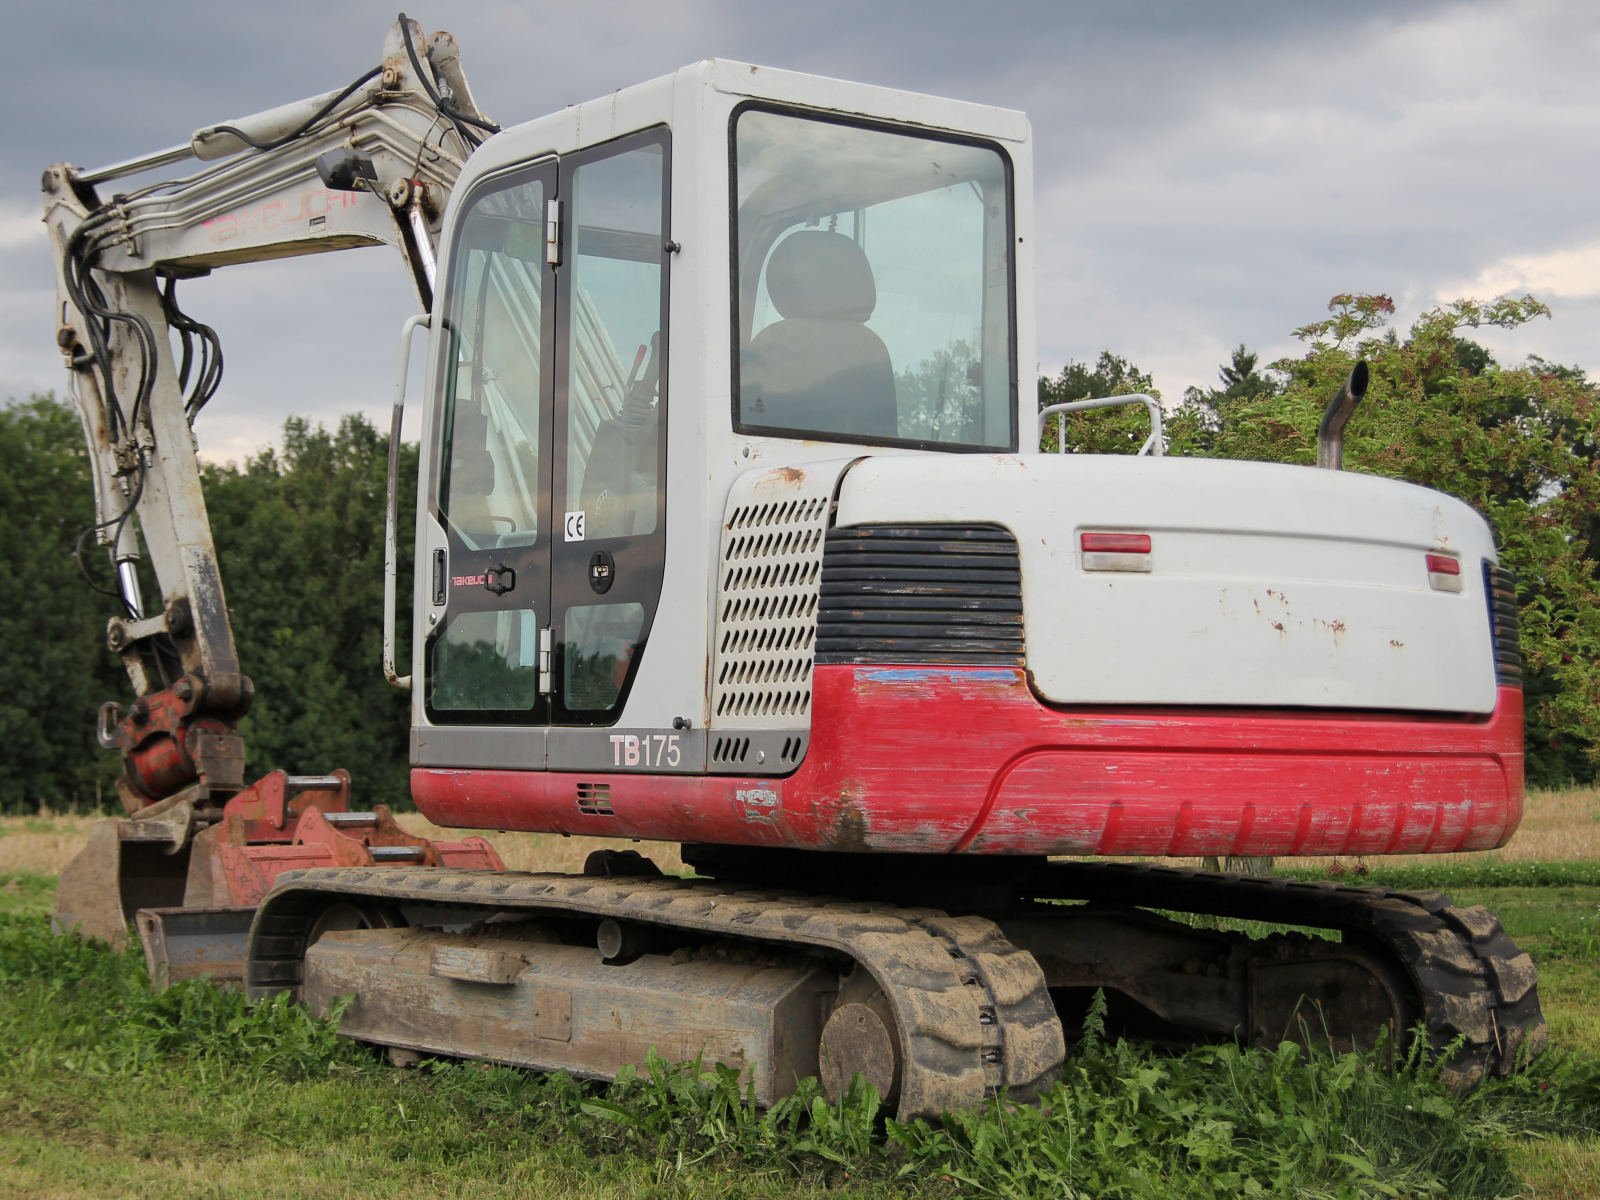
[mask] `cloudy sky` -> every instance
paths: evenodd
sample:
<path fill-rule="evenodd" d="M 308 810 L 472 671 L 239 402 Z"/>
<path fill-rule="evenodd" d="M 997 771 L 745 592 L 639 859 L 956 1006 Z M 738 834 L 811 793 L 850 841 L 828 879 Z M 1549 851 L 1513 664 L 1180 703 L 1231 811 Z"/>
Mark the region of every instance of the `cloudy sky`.
<path fill-rule="evenodd" d="M 1443 298 L 1530 292 L 1552 304 L 1555 320 L 1482 338 L 1507 362 L 1531 352 L 1600 372 L 1594 324 L 1600 316 L 1600 6 L 1573 0 L 1262 2 L 1135 0 L 954 3 L 949 0 L 814 0 L 780 6 L 737 0 L 419 1 L 407 11 L 426 28 L 453 31 L 481 107 L 506 126 L 667 72 L 702 57 L 721 56 L 1025 109 L 1037 139 L 1040 358 L 1046 372 L 1109 347 L 1152 371 L 1168 399 L 1214 379 L 1217 365 L 1240 340 L 1272 357 L 1295 350 L 1292 328 L 1320 316 L 1331 294 L 1353 290 L 1390 292 L 1406 320 Z M 51 267 L 39 219 L 39 171 L 54 160 L 89 167 L 186 140 L 193 128 L 343 85 L 374 63 L 394 8 L 364 0 L 280 0 L 269 6 L 4 0 L 9 115 L 0 144 L 0 400 L 62 385 L 53 339 Z M 185 309 L 220 329 L 228 359 L 227 379 L 197 429 L 207 457 L 238 458 L 272 439 L 287 414 L 332 421 L 351 408 L 385 414 L 397 331 L 410 299 L 397 259 L 370 250 L 228 269 L 186 286 Z"/>

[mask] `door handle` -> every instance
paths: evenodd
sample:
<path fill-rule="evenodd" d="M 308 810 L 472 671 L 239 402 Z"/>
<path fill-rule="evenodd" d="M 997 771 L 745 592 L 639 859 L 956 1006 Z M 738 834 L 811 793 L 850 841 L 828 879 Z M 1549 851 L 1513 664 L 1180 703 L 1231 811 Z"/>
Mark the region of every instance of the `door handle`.
<path fill-rule="evenodd" d="M 502 562 L 487 570 L 484 577 L 484 588 L 496 596 L 501 596 L 513 590 L 516 585 L 516 571 Z M 509 582 L 501 582 L 502 577 L 509 577 Z"/>
<path fill-rule="evenodd" d="M 401 331 L 399 358 L 391 423 L 386 492 L 384 556 L 384 599 L 382 661 L 384 674 L 389 683 L 403 690 L 410 690 L 411 676 L 398 676 L 395 663 L 395 626 L 396 578 L 398 558 L 397 540 L 400 444 L 412 337 L 417 328 L 429 328 L 429 315 L 413 315 L 406 320 Z"/>

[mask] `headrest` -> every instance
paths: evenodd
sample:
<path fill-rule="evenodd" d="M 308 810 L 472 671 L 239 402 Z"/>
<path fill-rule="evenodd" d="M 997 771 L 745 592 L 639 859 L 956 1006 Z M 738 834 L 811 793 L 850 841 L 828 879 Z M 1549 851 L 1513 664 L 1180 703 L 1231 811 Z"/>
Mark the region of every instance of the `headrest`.
<path fill-rule="evenodd" d="M 865 322 L 871 316 L 876 304 L 876 288 L 871 268 L 862 249 L 851 239 L 839 233 L 820 230 L 806 230 L 790 235 L 777 246 L 767 264 L 767 291 L 776 310 L 785 318 L 817 318 Z"/>

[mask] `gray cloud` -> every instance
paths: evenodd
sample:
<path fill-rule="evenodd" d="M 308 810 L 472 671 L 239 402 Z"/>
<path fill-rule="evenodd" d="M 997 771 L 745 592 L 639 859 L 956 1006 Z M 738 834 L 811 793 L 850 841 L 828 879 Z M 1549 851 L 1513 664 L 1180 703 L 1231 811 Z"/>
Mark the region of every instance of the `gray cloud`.
<path fill-rule="evenodd" d="M 1558 320 L 1486 339 L 1501 353 L 1594 362 L 1590 323 L 1600 305 L 1600 267 L 1572 257 L 1600 240 L 1593 138 L 1600 88 L 1593 72 L 1600 12 L 1570 0 L 1314 5 L 1161 2 L 965 4 L 828 0 L 780 7 L 710 0 L 665 5 L 634 0 L 588 5 L 437 2 L 408 10 L 426 26 L 455 32 L 482 107 L 508 124 L 717 55 L 1027 109 L 1037 138 L 1040 351 L 1046 370 L 1109 346 L 1152 368 L 1167 396 L 1212 379 L 1217 364 L 1240 339 L 1272 355 L 1293 352 L 1292 328 L 1318 316 L 1329 295 L 1346 290 L 1390 291 L 1406 317 L 1446 295 L 1481 286 L 1544 285 Z M 393 9 L 373 3 L 204 6 L 183 0 L 114 9 L 81 1 L 47 6 L 6 4 L 13 113 L 0 162 L 0 390 L 58 385 L 60 363 L 50 339 L 50 266 L 43 242 L 17 232 L 37 210 L 37 171 L 54 159 L 93 165 L 184 140 L 195 127 L 340 85 L 373 62 Z M 290 412 L 331 420 L 354 406 L 378 413 L 386 406 L 396 331 L 409 306 L 398 265 L 376 252 L 231 269 L 186 286 L 185 306 L 223 332 L 229 375 L 198 431 L 210 453 L 232 458 L 270 435 Z"/>

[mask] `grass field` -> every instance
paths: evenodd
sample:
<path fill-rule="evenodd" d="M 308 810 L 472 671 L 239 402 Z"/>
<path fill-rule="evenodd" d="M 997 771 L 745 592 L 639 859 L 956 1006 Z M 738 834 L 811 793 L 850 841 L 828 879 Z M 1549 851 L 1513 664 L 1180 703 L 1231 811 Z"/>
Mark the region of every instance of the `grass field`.
<path fill-rule="evenodd" d="M 1600 791 L 1535 794 L 1519 835 L 1503 851 L 1419 860 L 1372 860 L 1373 879 L 1415 887 L 1441 880 L 1459 904 L 1486 903 L 1537 961 L 1553 1050 L 1524 1076 L 1461 1101 L 1442 1094 L 1424 1067 L 1394 1074 L 1355 1057 L 1303 1063 L 1290 1056 L 1209 1048 L 1169 1057 L 1086 1039 L 1045 1110 L 983 1110 L 937 1130 L 875 1124 L 870 1096 L 838 1107 L 793 1105 L 763 1117 L 741 1102 L 736 1086 L 676 1070 L 606 1091 L 557 1078 L 454 1064 L 404 1072 L 287 1008 L 248 1009 L 238 997 L 190 986 L 151 996 L 139 961 L 43 933 L 54 877 L 83 841 L 91 818 L 62 816 L 0 819 L 0 1197 L 539 1197 L 993 1196 L 997 1197 L 1456 1196 L 1590 1197 L 1600 1195 L 1600 805 Z M 577 870 L 599 840 L 492 834 L 512 869 Z M 682 869 L 674 846 L 636 844 L 666 869 Z M 1280 860 L 1279 868 L 1309 875 L 1327 870 L 1323 861 Z M 419 833 L 431 828 L 414 815 L 402 820 Z"/>

